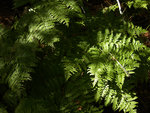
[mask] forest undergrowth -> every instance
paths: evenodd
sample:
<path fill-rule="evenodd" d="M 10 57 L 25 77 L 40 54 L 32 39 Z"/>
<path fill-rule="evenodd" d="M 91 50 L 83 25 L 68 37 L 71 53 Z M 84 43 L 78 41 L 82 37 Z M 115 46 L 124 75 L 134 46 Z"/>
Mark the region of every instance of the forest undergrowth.
<path fill-rule="evenodd" d="M 150 0 L 64 0 L 27 0 L 25 1 L 19 0 L 2 1 L 0 15 L 0 98 L 0 113 L 114 113 L 149 113 L 150 99 L 150 26 Z"/>

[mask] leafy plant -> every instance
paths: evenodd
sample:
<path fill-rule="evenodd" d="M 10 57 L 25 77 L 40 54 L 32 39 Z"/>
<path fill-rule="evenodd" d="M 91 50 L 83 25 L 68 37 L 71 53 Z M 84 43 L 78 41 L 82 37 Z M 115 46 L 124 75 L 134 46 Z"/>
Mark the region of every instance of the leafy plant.
<path fill-rule="evenodd" d="M 16 7 L 18 7 L 30 3 L 31 5 L 26 14 L 23 15 L 12 27 L 9 31 L 1 27 L 0 46 L 0 85 L 3 89 L 0 94 L 1 96 L 0 109 L 3 113 L 7 112 L 22 113 L 76 113 L 80 112 L 85 113 L 102 113 L 104 110 L 104 106 L 107 106 L 111 104 L 114 111 L 118 110 L 123 112 L 136 113 L 137 103 L 137 97 L 134 89 L 138 81 L 135 77 L 138 77 L 138 73 L 136 73 L 138 69 L 142 71 L 141 65 L 147 65 L 146 72 L 149 70 L 149 58 L 146 56 L 150 53 L 148 48 L 139 40 L 140 35 L 147 31 L 141 27 L 136 26 L 131 22 L 126 21 L 121 15 L 115 14 L 114 11 L 101 9 L 97 13 L 96 15 L 91 14 L 88 8 L 84 4 L 82 0 L 39 0 L 38 2 L 30 1 L 22 2 L 15 0 Z M 138 3 L 143 3 L 143 1 L 135 1 L 135 3 L 129 1 L 125 2 L 129 7 Z M 145 63 L 141 60 L 146 58 Z M 145 79 L 145 75 L 144 77 L 141 79 Z M 147 3 L 145 0 L 146 5 L 147 7 Z"/>

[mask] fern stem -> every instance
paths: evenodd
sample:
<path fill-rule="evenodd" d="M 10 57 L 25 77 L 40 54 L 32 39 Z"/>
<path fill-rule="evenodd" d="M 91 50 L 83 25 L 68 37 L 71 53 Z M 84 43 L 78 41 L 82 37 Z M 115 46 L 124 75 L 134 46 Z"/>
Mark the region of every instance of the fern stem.
<path fill-rule="evenodd" d="M 119 65 L 129 78 L 130 75 L 126 70 L 115 57 L 110 53 L 109 53 L 112 57 Z"/>
<path fill-rule="evenodd" d="M 112 57 L 112 59 L 116 61 L 119 65 L 123 71 L 124 71 L 128 78 L 130 75 L 126 70 L 115 57 L 109 52 L 108 52 Z M 101 49 L 100 49 L 101 51 L 103 50 Z"/>
<path fill-rule="evenodd" d="M 121 6 L 119 0 L 116 0 L 118 5 L 120 14 L 122 15 L 123 13 L 121 9 Z"/>
<path fill-rule="evenodd" d="M 86 13 L 83 7 L 81 5 L 81 8 L 84 14 Z"/>

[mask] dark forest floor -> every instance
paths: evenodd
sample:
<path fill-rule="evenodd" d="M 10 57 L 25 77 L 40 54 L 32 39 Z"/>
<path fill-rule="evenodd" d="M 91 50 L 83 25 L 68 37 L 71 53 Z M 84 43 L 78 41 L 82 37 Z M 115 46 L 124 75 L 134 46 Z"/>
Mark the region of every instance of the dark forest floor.
<path fill-rule="evenodd" d="M 11 0 L 8 0 L 4 1 L 6 0 L 1 0 L 0 3 L 0 24 L 4 26 L 8 26 L 7 27 L 12 25 L 15 18 L 15 10 L 12 9 L 13 5 L 11 4 L 13 4 Z"/>

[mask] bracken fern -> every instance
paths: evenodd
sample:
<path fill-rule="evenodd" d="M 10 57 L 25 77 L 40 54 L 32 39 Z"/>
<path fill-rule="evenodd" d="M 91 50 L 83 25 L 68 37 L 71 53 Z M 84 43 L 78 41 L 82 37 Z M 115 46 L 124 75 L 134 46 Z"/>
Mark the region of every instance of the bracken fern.
<path fill-rule="evenodd" d="M 117 16 L 110 10 L 100 10 L 96 15 L 92 16 L 84 6 L 81 0 L 38 0 L 36 3 L 35 0 L 29 0 L 25 2 L 19 2 L 19 0 L 15 0 L 15 7 L 19 7 L 30 3 L 31 5 L 26 14 L 23 15 L 12 27 L 9 31 L 1 27 L 0 44 L 0 85 L 3 89 L 0 95 L 0 112 L 5 113 L 9 112 L 20 113 L 82 113 L 102 113 L 104 110 L 104 106 L 107 106 L 111 104 L 114 111 L 118 110 L 123 112 L 136 113 L 136 110 L 138 102 L 136 101 L 137 97 L 134 88 L 137 82 L 135 78 L 138 74 L 136 73 L 139 68 L 142 71 L 141 65 L 149 66 L 149 59 L 147 56 L 150 52 L 148 48 L 139 40 L 140 34 L 144 33 L 146 30 L 141 27 L 137 26 L 130 22 L 124 20 L 121 16 Z M 135 2 L 130 1 L 126 2 L 129 7 L 132 5 L 136 8 L 139 1 L 135 0 Z M 145 1 L 142 7 L 146 8 L 147 2 Z M 142 62 L 142 58 L 146 59 L 144 63 Z M 145 71 L 149 71 L 147 67 Z M 3 85 L 6 85 L 6 89 Z"/>

